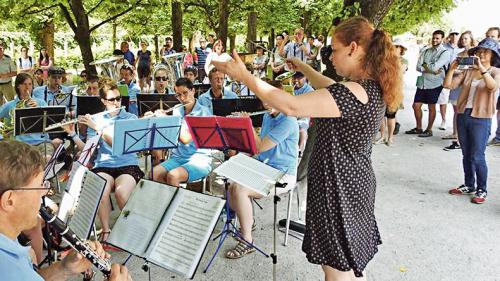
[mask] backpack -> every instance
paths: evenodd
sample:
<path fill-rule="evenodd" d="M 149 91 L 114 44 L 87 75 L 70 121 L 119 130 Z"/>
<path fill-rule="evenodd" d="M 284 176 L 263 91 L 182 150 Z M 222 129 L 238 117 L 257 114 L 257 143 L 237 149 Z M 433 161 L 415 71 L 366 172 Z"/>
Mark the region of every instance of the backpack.
<path fill-rule="evenodd" d="M 30 62 L 30 66 L 33 67 L 33 61 L 31 56 L 28 56 L 28 58 Z M 22 68 L 22 60 L 23 59 L 19 58 L 19 64 Z"/>

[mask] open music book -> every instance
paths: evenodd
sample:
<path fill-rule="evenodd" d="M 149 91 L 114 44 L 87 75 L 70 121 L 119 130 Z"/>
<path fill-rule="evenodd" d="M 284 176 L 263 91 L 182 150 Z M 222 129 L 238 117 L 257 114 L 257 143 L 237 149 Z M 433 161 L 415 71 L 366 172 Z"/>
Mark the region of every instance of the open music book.
<path fill-rule="evenodd" d="M 136 187 L 114 226 L 107 242 L 171 271 L 188 278 L 193 277 L 211 235 L 216 225 L 225 203 L 223 199 L 147 180 L 141 180 Z"/>
<path fill-rule="evenodd" d="M 274 185 L 286 174 L 282 171 L 278 170 L 242 153 L 239 153 L 228 160 L 215 169 L 214 172 L 250 189 L 264 196 L 268 196 Z"/>
<path fill-rule="evenodd" d="M 94 222 L 99 203 L 103 194 L 106 183 L 105 179 L 94 173 L 78 162 L 74 162 L 66 188 L 59 209 L 57 217 L 68 223 L 69 227 L 81 238 L 88 239 Z"/>

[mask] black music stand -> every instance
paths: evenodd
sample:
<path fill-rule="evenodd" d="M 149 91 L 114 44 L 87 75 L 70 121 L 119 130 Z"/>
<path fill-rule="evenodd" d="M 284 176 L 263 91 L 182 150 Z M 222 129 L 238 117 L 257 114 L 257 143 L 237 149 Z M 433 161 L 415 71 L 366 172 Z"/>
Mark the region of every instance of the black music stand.
<path fill-rule="evenodd" d="M 77 102 L 76 115 L 79 116 L 89 114 L 94 114 L 99 113 L 105 110 L 105 106 L 102 103 L 100 97 L 96 96 L 77 96 L 76 98 Z"/>
<path fill-rule="evenodd" d="M 246 118 L 216 117 L 202 117 L 186 116 L 185 119 L 197 148 L 203 148 L 216 149 L 225 151 L 232 149 L 253 154 L 257 153 L 256 146 L 250 119 Z M 247 245 L 254 248 L 267 258 L 270 256 L 250 242 L 245 240 L 233 223 L 230 213 L 228 190 L 229 184 L 226 178 L 224 179 L 225 185 L 225 191 L 226 201 L 225 205 L 226 215 L 226 221 L 222 231 L 216 236 L 212 240 L 220 239 L 216 250 L 203 272 L 206 273 L 211 265 L 228 235 L 236 236 Z"/>
<path fill-rule="evenodd" d="M 201 95 L 206 92 L 211 88 L 211 84 L 203 84 L 199 83 L 201 84 L 194 84 L 195 92 L 195 97 L 197 98 Z"/>
<path fill-rule="evenodd" d="M 151 151 L 157 149 L 168 149 L 177 148 L 181 125 L 181 120 L 180 116 L 168 116 L 164 117 L 157 117 L 141 119 L 123 120 L 117 120 L 115 123 L 113 143 L 113 154 L 118 155 L 141 152 L 142 151 Z M 151 157 L 151 167 L 153 168 L 153 159 Z M 153 177 L 153 170 L 151 168 L 151 177 Z"/>
<path fill-rule="evenodd" d="M 226 116 L 230 115 L 235 112 L 246 112 L 250 113 L 264 110 L 262 102 L 257 98 L 253 96 L 246 96 L 235 99 L 212 99 L 213 113 L 217 116 Z M 250 116 L 254 127 L 261 127 L 263 120 L 263 115 L 257 115 L 253 116 Z"/>
<path fill-rule="evenodd" d="M 180 103 L 178 99 L 174 95 L 156 94 L 138 94 L 137 96 L 138 108 L 139 116 L 143 116 L 147 111 L 153 112 L 159 109 L 167 110 Z"/>

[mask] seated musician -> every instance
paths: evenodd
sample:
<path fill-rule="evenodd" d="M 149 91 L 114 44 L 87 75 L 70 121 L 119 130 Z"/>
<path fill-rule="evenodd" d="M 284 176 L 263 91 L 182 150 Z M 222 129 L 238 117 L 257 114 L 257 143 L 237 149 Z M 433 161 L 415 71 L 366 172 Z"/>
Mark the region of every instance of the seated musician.
<path fill-rule="evenodd" d="M 195 89 L 191 81 L 186 78 L 181 78 L 177 80 L 174 88 L 178 99 L 184 106 L 173 111 L 173 116 L 181 116 L 183 120 L 180 134 L 178 147 L 172 150 L 170 159 L 154 167 L 153 174 L 153 180 L 175 186 L 179 186 L 180 183 L 187 182 L 191 182 L 205 177 L 211 172 L 211 163 L 210 150 L 204 149 L 199 149 L 195 148 L 194 143 L 189 132 L 183 116 L 209 116 L 211 115 L 208 109 L 200 104 L 200 102 L 194 98 Z"/>
<path fill-rule="evenodd" d="M 199 84 L 201 83 L 197 80 L 198 76 L 198 71 L 196 67 L 192 66 L 189 66 L 184 69 L 184 77 L 189 79 L 193 84 Z"/>
<path fill-rule="evenodd" d="M 212 99 L 231 99 L 238 98 L 238 95 L 227 88 L 224 88 L 225 77 L 224 73 L 220 72 L 216 68 L 212 68 L 208 75 L 211 87 L 210 89 L 199 97 L 199 103 L 204 106 L 205 106 L 210 110 L 210 114 L 214 114 L 213 113 Z"/>
<path fill-rule="evenodd" d="M 258 151 L 257 159 L 272 167 L 282 171 L 286 173 L 281 182 L 287 183 L 286 188 L 278 188 L 278 194 L 286 192 L 293 188 L 295 184 L 297 167 L 299 130 L 296 118 L 285 115 L 271 108 L 271 113 L 265 113 L 263 121 L 260 136 L 254 131 L 255 138 Z M 252 231 L 256 225 L 253 217 L 252 204 L 252 198 L 259 198 L 263 196 L 239 184 L 232 183 L 229 187 L 229 201 L 230 207 L 236 214 L 239 220 L 241 228 L 240 229 L 242 237 L 248 242 L 253 243 Z M 237 259 L 256 250 L 239 241 L 237 245 L 226 253 L 226 257 L 232 259 Z M 273 81 L 273 86 L 278 87 L 282 84 L 278 81 Z M 265 103 L 264 105 L 265 109 L 270 109 Z"/>
<path fill-rule="evenodd" d="M 62 85 L 65 74 L 65 70 L 60 67 L 50 67 L 48 71 L 48 78 L 47 85 L 38 87 L 33 90 L 33 97 L 39 99 L 43 100 L 49 105 L 56 105 L 56 99 L 58 95 L 66 93 L 70 93 L 70 89 L 67 87 Z"/>
<path fill-rule="evenodd" d="M 82 272 L 91 268 L 91 263 L 75 251 L 71 251 L 60 261 L 54 263 L 47 267 L 38 269 L 36 264 L 29 254 L 29 248 L 21 246 L 17 239 L 21 231 L 35 227 L 38 223 L 38 216 L 41 199 L 48 191 L 47 184 L 43 182 L 45 160 L 36 149 L 22 142 L 10 140 L 0 142 L 0 264 L 1 280 L 24 280 L 28 281 L 55 280 L 66 280 L 70 278 L 76 278 Z M 108 280 L 131 280 L 125 267 L 114 264 L 112 268 L 111 275 Z M 89 242 L 90 247 L 103 259 L 109 259 L 110 255 L 105 252 L 99 242 Z"/>
<path fill-rule="evenodd" d="M 138 158 L 136 154 L 113 155 L 112 149 L 114 126 L 115 121 L 120 120 L 136 119 L 138 117 L 121 109 L 121 96 L 116 83 L 108 78 L 102 78 L 100 82 L 99 94 L 106 111 L 117 109 L 114 111 L 96 116 L 87 115 L 79 117 L 79 122 L 88 127 L 88 137 L 92 137 L 98 134 L 102 134 L 100 144 L 92 171 L 105 178 L 107 182 L 100 204 L 98 212 L 102 227 L 102 231 L 100 237 L 100 241 L 105 242 L 110 232 L 109 216 L 111 212 L 111 204 L 109 195 L 114 190 L 117 203 L 120 210 L 124 207 L 137 183 L 144 175 L 138 165 Z M 65 131 L 70 135 L 80 150 L 84 147 L 85 144 L 74 131 L 74 125 L 64 126 Z"/>
<path fill-rule="evenodd" d="M 33 80 L 30 74 L 26 73 L 21 73 L 16 76 L 15 83 L 15 87 L 16 95 L 15 99 L 3 105 L 0 109 L 0 119 L 3 119 L 4 126 L 3 129 L 3 139 L 11 139 L 14 135 L 14 110 L 17 108 L 25 108 L 32 107 L 47 106 L 47 103 L 42 99 L 36 98 L 32 98 L 31 94 L 33 89 Z M 15 137 L 18 140 L 34 146 L 43 154 L 47 151 L 47 156 L 52 155 L 55 146 L 50 145 L 51 141 L 48 134 L 36 133 L 31 134 L 19 135 Z M 49 143 L 49 145 L 44 145 L 45 143 Z"/>
<path fill-rule="evenodd" d="M 154 94 L 174 94 L 168 86 L 168 81 L 169 79 L 167 75 L 168 71 L 168 69 L 163 65 L 159 65 L 155 70 L 153 74 L 154 82 L 154 90 L 151 92 Z"/>
<path fill-rule="evenodd" d="M 120 70 L 120 84 L 127 85 L 128 87 L 129 104 L 128 109 L 129 112 L 138 116 L 137 94 L 141 93 L 140 92 L 140 89 L 138 85 L 133 81 L 134 79 L 134 71 L 133 66 L 132 66 L 128 64 L 123 64 Z"/>
<path fill-rule="evenodd" d="M 299 95 L 310 92 L 315 91 L 309 84 L 303 73 L 297 71 L 292 77 L 292 82 L 294 86 L 294 95 Z M 304 117 L 298 119 L 299 127 L 299 148 L 301 152 L 305 149 L 305 145 L 307 138 L 307 131 L 309 127 L 310 118 Z"/>
<path fill-rule="evenodd" d="M 73 96 L 99 96 L 99 87 L 98 83 L 99 79 L 97 76 L 91 75 L 86 80 L 85 84 L 81 85 L 84 88 L 80 88 L 80 85 L 78 86 L 74 88 L 73 93 L 72 91 Z M 74 98 L 75 104 L 75 108 L 76 106 L 76 98 Z"/>

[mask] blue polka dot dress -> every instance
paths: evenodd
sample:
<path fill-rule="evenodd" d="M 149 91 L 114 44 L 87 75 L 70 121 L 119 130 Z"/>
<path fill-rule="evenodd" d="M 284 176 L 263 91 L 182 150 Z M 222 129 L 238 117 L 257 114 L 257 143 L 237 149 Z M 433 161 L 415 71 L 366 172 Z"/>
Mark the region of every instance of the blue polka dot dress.
<path fill-rule="evenodd" d="M 376 81 L 370 80 L 357 81 L 367 92 L 369 100 L 367 104 L 362 104 L 347 87 L 337 82 L 327 88 L 339 107 L 341 114 L 341 118 L 314 118 L 318 133 L 308 170 L 308 181 L 306 223 L 306 231 L 302 249 L 311 263 L 330 266 L 338 270 L 345 271 L 353 270 L 357 277 L 362 276 L 367 263 L 373 258 L 381 241 L 374 214 L 376 182 L 371 160 L 372 139 L 379 128 L 381 119 L 385 110 L 381 89 Z"/>

